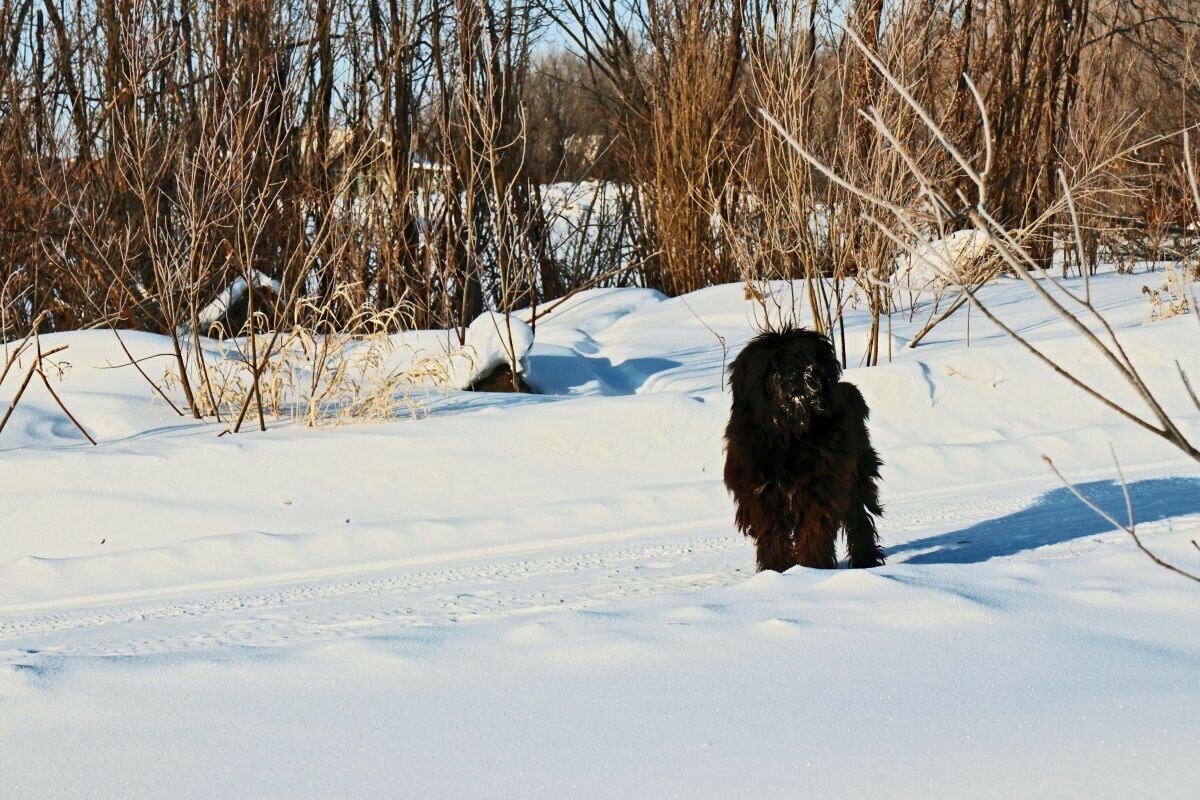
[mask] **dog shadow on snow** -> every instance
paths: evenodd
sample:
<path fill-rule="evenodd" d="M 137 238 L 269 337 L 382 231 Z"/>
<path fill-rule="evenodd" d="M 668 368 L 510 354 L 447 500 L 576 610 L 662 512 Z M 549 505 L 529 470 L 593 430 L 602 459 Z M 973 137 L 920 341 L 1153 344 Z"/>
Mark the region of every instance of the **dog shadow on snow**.
<path fill-rule="evenodd" d="M 889 560 L 912 564 L 959 564 L 980 562 L 1040 547 L 1113 531 L 1113 526 L 1063 487 L 1045 493 L 1026 509 L 962 529 L 903 543 L 887 549 Z M 1185 515 L 1200 513 L 1200 478 L 1166 478 L 1137 481 L 1129 484 L 1136 523 L 1148 523 Z M 1077 485 L 1079 491 L 1116 520 L 1126 522 L 1129 517 L 1121 484 L 1114 481 L 1096 481 Z M 925 550 L 909 558 L 903 558 L 904 553 Z"/>

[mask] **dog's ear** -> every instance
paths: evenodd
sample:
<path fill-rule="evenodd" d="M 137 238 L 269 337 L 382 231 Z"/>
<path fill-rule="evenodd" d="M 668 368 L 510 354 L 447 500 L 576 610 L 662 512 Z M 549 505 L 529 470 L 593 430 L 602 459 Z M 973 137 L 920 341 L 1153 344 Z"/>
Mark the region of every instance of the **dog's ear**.
<path fill-rule="evenodd" d="M 751 419 L 762 420 L 770 419 L 773 415 L 772 403 L 773 398 L 768 386 L 771 376 L 771 362 L 760 347 L 748 346 L 734 361 L 731 368 L 730 382 L 735 408 L 741 408 Z"/>
<path fill-rule="evenodd" d="M 806 331 L 806 336 L 804 342 L 805 350 L 804 357 L 820 371 L 822 380 L 831 388 L 840 380 L 842 369 L 835 352 L 832 340 L 827 336 L 811 331 Z"/>

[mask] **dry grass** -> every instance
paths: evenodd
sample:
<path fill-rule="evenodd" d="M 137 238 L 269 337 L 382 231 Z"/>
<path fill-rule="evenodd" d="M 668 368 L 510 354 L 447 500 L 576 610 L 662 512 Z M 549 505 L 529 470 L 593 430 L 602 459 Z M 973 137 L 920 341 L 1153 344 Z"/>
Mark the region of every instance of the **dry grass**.
<path fill-rule="evenodd" d="M 337 288 L 335 304 L 306 300 L 298 302 L 290 330 L 278 333 L 268 330 L 264 316 L 230 336 L 209 340 L 210 351 L 203 360 L 205 375 L 193 377 L 193 384 L 207 387 L 196 395 L 202 415 L 227 421 L 237 416 L 255 381 L 251 353 L 257 351 L 263 365 L 257 383 L 264 413 L 277 420 L 285 419 L 312 427 L 425 415 L 431 397 L 449 385 L 451 362 L 460 352 L 424 353 L 399 340 L 396 334 L 412 327 L 411 312 L 406 304 L 380 310 L 369 303 L 354 303 L 354 299 L 362 296 L 361 287 L 346 284 Z M 176 385 L 179 378 L 172 365 L 163 379 L 167 387 Z"/>

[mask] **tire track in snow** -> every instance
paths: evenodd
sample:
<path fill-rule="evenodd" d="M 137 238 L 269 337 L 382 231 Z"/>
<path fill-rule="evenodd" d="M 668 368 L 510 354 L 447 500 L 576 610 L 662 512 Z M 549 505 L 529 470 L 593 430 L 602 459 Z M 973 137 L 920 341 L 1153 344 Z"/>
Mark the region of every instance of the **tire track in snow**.
<path fill-rule="evenodd" d="M 228 593 L 164 603 L 145 603 L 39 616 L 0 623 L 0 652 L 16 644 L 20 650 L 76 655 L 133 655 L 191 649 L 197 646 L 252 644 L 265 646 L 336 636 L 385 627 L 451 624 L 554 608 L 576 609 L 613 600 L 736 582 L 754 569 L 742 539 L 727 534 L 696 537 L 671 543 L 335 581 L 312 583 L 271 590 Z M 740 560 L 728 557 L 740 551 Z"/>
<path fill-rule="evenodd" d="M 478 622 L 554 609 L 578 610 L 614 601 L 737 583 L 753 573 L 753 551 L 749 543 L 726 526 L 707 523 L 707 533 L 662 541 L 662 532 L 647 534 L 651 542 L 594 547 L 596 536 L 582 537 L 593 549 L 572 553 L 572 540 L 564 540 L 553 555 L 486 560 L 441 568 L 379 572 L 366 565 L 354 576 L 300 580 L 295 583 L 204 592 L 182 597 L 125 602 L 15 617 L 0 622 L 0 661 L 24 660 L 32 653 L 91 656 L 148 655 L 230 646 L 274 646 L 363 634 L 381 634 L 406 628 Z M 1041 493 L 982 501 L 964 501 L 907 510 L 887 514 L 885 531 L 905 532 L 991 517 L 1028 507 Z"/>

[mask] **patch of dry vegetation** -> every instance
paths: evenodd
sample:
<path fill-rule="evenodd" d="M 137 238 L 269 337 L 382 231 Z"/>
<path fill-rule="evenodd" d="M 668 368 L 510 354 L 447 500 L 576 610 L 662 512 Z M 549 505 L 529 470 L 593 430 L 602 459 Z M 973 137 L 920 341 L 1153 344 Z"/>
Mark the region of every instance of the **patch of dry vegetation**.
<path fill-rule="evenodd" d="M 293 324 L 281 334 L 257 332 L 268 328 L 264 315 L 237 331 L 204 342 L 205 354 L 192 362 L 203 365 L 204 373 L 190 376 L 193 384 L 200 387 L 198 402 L 201 415 L 224 421 L 236 420 L 256 384 L 251 351 L 263 354 L 257 374 L 257 391 L 263 413 L 277 420 L 286 419 L 313 427 L 423 415 L 433 392 L 444 391 L 450 381 L 451 360 L 462 356 L 457 349 L 443 353 L 424 353 L 403 341 L 402 332 L 412 328 L 411 312 L 401 305 L 379 310 L 372 304 L 354 305 L 361 293 L 356 286 L 346 285 L 337 288 L 334 297 L 339 313 L 331 312 L 332 305 L 305 298 L 295 305 Z M 179 384 L 179 376 L 173 365 L 164 373 L 163 382 L 170 388 Z"/>
<path fill-rule="evenodd" d="M 37 317 L 42 332 L 99 325 L 170 334 L 184 412 L 197 416 L 237 404 L 209 394 L 198 344 L 175 335 L 210 299 L 236 279 L 262 274 L 283 287 L 283 302 L 247 314 L 248 395 L 271 368 L 257 350 L 275 351 L 302 302 L 350 331 L 360 308 L 404 307 L 403 324 L 459 331 L 485 310 L 539 309 L 582 287 L 637 284 L 677 293 L 739 278 L 753 284 L 764 326 L 796 318 L 833 335 L 843 362 L 880 363 L 892 313 L 913 313 L 918 296 L 896 292 L 889 274 L 915 240 L 892 241 L 864 218 L 865 200 L 811 166 L 759 113 L 764 110 L 807 152 L 874 196 L 912 212 L 925 204 L 924 183 L 944 185 L 955 206 L 921 230 L 922 239 L 941 238 L 971 226 L 957 194 L 976 191 L 971 176 L 915 110 L 882 81 L 873 57 L 893 75 L 958 152 L 976 161 L 988 153 L 988 209 L 1046 267 L 1059 250 L 1066 271 L 1091 272 L 1101 258 L 1133 264 L 1144 258 L 1189 261 L 1191 205 L 1178 131 L 1200 102 L 1194 47 L 1200 27 L 1200 0 L 1174 2 L 862 0 L 567 0 L 561 3 L 339 0 L 255 0 L 184 4 L 155 0 L 59 5 L 0 0 L 0 220 L 0 340 L 20 337 Z M 570 211 L 545 200 L 545 183 L 559 179 L 619 187 Z M 874 320 L 865 353 L 846 353 L 841 313 L 864 302 Z M 763 289 L 772 280 L 801 281 L 807 290 L 787 297 Z M 1070 214 L 1058 201 L 1060 172 L 1077 191 Z M 574 52 L 545 52 L 552 28 Z M 975 287 L 997 273 L 991 261 L 966 283 Z M 234 372 L 213 381 L 234 391 Z M 352 302 L 339 289 L 358 286 Z"/>

